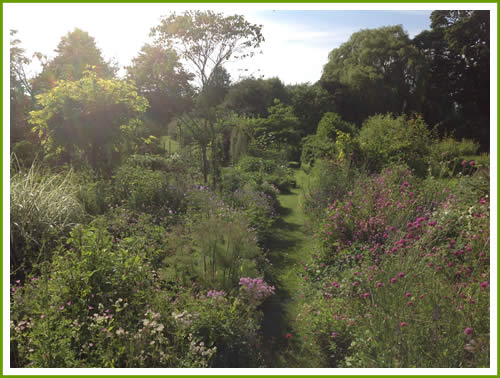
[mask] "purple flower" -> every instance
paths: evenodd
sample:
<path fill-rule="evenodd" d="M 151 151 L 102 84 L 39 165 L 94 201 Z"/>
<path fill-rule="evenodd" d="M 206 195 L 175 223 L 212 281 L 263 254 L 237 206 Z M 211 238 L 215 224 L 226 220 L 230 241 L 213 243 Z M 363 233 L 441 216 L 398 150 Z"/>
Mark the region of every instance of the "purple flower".
<path fill-rule="evenodd" d="M 472 334 L 473 330 L 473 328 L 468 327 L 464 329 L 464 334 L 467 335 Z"/>

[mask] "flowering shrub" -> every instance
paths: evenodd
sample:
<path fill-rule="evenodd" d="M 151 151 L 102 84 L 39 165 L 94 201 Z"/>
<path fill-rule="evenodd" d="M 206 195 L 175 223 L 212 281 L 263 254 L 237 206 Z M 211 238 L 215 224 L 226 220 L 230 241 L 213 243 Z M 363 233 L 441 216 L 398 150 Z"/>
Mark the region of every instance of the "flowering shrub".
<path fill-rule="evenodd" d="M 298 316 L 297 330 L 315 340 L 317 345 L 323 345 L 328 352 L 316 351 L 323 354 L 324 362 L 330 366 L 364 367 L 483 367 L 489 364 L 489 200 L 482 188 L 487 187 L 480 176 L 462 178 L 453 190 L 443 189 L 431 179 L 424 182 L 416 179 L 406 170 L 392 169 L 358 184 L 353 192 L 329 207 L 317 238 L 317 256 L 311 263 L 304 265 L 302 290 L 304 304 Z"/>
<path fill-rule="evenodd" d="M 269 285 L 261 278 L 257 278 L 243 277 L 239 279 L 240 289 L 240 295 L 250 306 L 256 307 L 260 305 L 266 298 L 274 294 L 275 290 L 274 286 Z"/>

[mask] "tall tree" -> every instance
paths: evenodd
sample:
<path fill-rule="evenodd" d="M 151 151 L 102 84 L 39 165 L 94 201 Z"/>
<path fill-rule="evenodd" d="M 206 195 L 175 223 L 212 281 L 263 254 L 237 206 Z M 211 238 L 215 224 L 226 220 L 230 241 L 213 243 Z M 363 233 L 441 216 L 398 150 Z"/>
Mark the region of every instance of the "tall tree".
<path fill-rule="evenodd" d="M 334 98 L 318 83 L 311 85 L 306 83 L 297 85 L 289 86 L 286 88 L 290 98 L 290 103 L 293 108 L 295 115 L 300 119 L 300 128 L 302 136 L 310 135 L 315 133 L 319 123 L 325 113 L 334 110 L 335 108 Z"/>
<path fill-rule="evenodd" d="M 490 93 L 490 11 L 452 10 L 442 10 L 431 12 L 431 30 L 423 32 L 414 38 L 414 43 L 427 58 L 427 75 L 424 86 L 424 96 L 425 103 L 424 112 L 427 122 L 432 124 L 445 121 L 443 127 L 447 131 L 454 131 L 456 137 L 474 138 L 479 140 L 483 149 L 489 149 Z M 440 107 L 435 106 L 440 103 Z"/>
<path fill-rule="evenodd" d="M 173 49 L 166 49 L 160 46 L 153 46 L 146 43 L 142 48 L 138 56 L 132 60 L 132 65 L 127 68 L 127 77 L 136 83 L 139 93 L 147 98 L 150 105 L 147 114 L 157 123 L 161 125 L 168 125 L 171 120 L 176 116 L 190 110 L 193 105 L 194 90 L 190 83 L 194 76 L 187 72 L 180 63 L 178 54 Z"/>
<path fill-rule="evenodd" d="M 99 77 L 110 79 L 114 77 L 117 71 L 117 67 L 110 62 L 106 62 L 102 56 L 101 50 L 96 45 L 95 39 L 86 32 L 77 28 L 63 37 L 55 50 L 56 55 L 53 59 L 43 63 L 43 69 L 40 75 L 34 81 L 33 85 L 35 93 L 41 93 L 54 87 L 58 80 L 65 80 L 76 81 L 82 78 L 89 65 Z"/>
<path fill-rule="evenodd" d="M 408 111 L 415 85 L 415 72 L 413 64 L 416 58 L 417 51 L 411 42 L 407 33 L 400 25 L 362 30 L 351 35 L 350 40 L 330 52 L 328 62 L 324 67 L 321 82 L 322 86 L 334 96 L 337 110 L 345 120 L 360 124 L 365 118 L 373 114 L 391 112 L 399 114 Z"/>
<path fill-rule="evenodd" d="M 236 83 L 230 88 L 225 101 L 225 106 L 228 110 L 233 111 L 240 115 L 254 116 L 259 117 L 266 117 L 269 115 L 268 111 L 269 107 L 273 105 L 275 99 L 288 104 L 288 94 L 282 81 L 278 78 L 261 79 L 247 78 Z"/>
<path fill-rule="evenodd" d="M 215 80 L 216 75 L 221 73 L 225 63 L 232 59 L 242 59 L 255 54 L 254 49 L 258 48 L 263 39 L 261 32 L 261 26 L 249 23 L 240 15 L 227 16 L 209 11 L 187 11 L 179 15 L 174 13 L 169 16 L 162 18 L 160 25 L 153 28 L 151 34 L 155 39 L 156 44 L 176 51 L 181 58 L 185 60 L 196 79 L 198 88 L 198 95 L 203 96 L 211 92 L 207 89 Z M 184 124 L 191 124 L 188 128 L 201 149 L 202 157 L 202 171 L 205 184 L 208 180 L 208 165 L 206 136 L 209 136 L 209 143 L 215 146 L 217 134 L 215 113 L 212 104 L 207 99 L 197 101 L 198 106 L 193 117 L 184 117 Z M 217 171 L 215 157 L 212 153 L 214 159 L 212 164 L 213 172 Z M 213 178 L 216 187 L 216 177 L 214 173 Z"/>
<path fill-rule="evenodd" d="M 30 138 L 30 128 L 27 122 L 29 112 L 32 108 L 34 101 L 33 92 L 31 82 L 26 72 L 25 67 L 30 63 L 30 59 L 25 54 L 25 50 L 20 46 L 21 42 L 16 36 L 17 30 L 10 30 L 10 121 L 10 130 L 11 144 Z"/>

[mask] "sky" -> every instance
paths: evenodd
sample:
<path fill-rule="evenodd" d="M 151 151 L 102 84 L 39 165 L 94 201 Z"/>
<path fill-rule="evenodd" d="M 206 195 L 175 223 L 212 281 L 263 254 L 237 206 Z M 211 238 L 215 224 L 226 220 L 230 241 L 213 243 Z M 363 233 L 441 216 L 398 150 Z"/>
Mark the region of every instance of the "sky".
<path fill-rule="evenodd" d="M 348 40 L 351 34 L 361 29 L 401 24 L 411 37 L 430 27 L 429 17 L 432 10 L 421 10 L 401 9 L 397 11 L 349 10 L 332 10 L 333 4 L 322 5 L 320 9 L 311 10 L 312 6 L 302 5 L 302 9 L 290 9 L 298 6 L 271 4 L 192 4 L 187 7 L 199 9 L 204 7 L 228 14 L 242 14 L 250 22 L 263 25 L 264 42 L 261 46 L 262 53 L 244 61 L 227 63 L 227 68 L 234 82 L 247 75 L 266 78 L 278 77 L 287 84 L 307 82 L 313 83 L 319 80 L 330 51 Z M 149 33 L 151 28 L 159 24 L 160 16 L 167 15 L 173 10 L 180 12 L 186 8 L 186 4 L 83 4 L 4 4 L 4 36 L 11 29 L 19 30 L 17 35 L 29 56 L 37 50 L 50 58 L 55 56 L 54 50 L 62 37 L 77 27 L 86 31 L 95 39 L 105 58 L 115 60 L 120 67 L 127 66 L 145 43 L 152 42 Z M 41 66 L 34 64 L 29 68 L 32 75 L 38 73 Z"/>

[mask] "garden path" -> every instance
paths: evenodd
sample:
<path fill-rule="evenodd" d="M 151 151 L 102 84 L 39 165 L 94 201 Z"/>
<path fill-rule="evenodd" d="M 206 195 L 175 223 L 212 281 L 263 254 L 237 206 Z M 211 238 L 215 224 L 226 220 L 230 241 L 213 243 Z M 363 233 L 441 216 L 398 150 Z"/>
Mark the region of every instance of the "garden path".
<path fill-rule="evenodd" d="M 297 271 L 301 268 L 301 262 L 305 262 L 310 259 L 313 242 L 312 232 L 307 231 L 306 218 L 301 205 L 301 188 L 307 183 L 307 175 L 301 170 L 295 170 L 294 174 L 297 185 L 290 193 L 278 195 L 280 206 L 279 213 L 280 217 L 273 227 L 272 240 L 268 257 L 273 267 L 276 290 L 276 294 L 267 301 L 264 307 L 264 317 L 262 327 L 267 351 L 266 362 L 271 367 L 293 367 L 294 363 L 293 352 L 290 347 L 291 342 L 286 338 L 287 333 L 291 332 L 290 324 L 294 317 L 295 310 L 294 305 L 294 298 L 299 288 L 299 282 L 300 276 Z"/>

